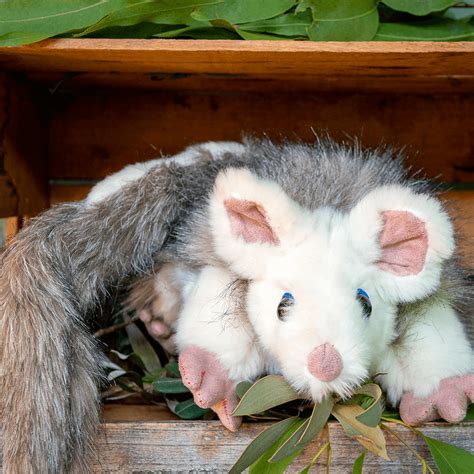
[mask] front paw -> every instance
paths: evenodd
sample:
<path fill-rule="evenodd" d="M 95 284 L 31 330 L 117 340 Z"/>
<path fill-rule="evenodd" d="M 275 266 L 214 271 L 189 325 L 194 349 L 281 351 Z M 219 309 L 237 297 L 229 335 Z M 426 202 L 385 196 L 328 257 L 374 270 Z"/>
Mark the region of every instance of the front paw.
<path fill-rule="evenodd" d="M 441 418 L 451 423 L 457 423 L 465 419 L 468 403 L 474 401 L 474 373 L 469 375 L 457 376 L 448 378 L 441 381 L 438 388 L 430 395 L 424 398 L 415 397 L 412 392 L 407 392 L 402 398 L 400 405 L 400 415 L 404 422 L 411 425 L 419 425 L 426 422 Z"/>
<path fill-rule="evenodd" d="M 239 401 L 235 392 L 235 383 L 228 377 L 227 372 L 223 367 L 215 355 L 207 351 L 196 346 L 190 346 L 183 351 L 179 357 L 179 367 L 183 382 L 189 389 L 192 393 L 196 404 L 203 408 L 211 408 L 218 416 L 223 425 L 231 431 L 236 431 L 240 425 L 241 421 L 241 417 L 235 417 L 231 415 Z"/>

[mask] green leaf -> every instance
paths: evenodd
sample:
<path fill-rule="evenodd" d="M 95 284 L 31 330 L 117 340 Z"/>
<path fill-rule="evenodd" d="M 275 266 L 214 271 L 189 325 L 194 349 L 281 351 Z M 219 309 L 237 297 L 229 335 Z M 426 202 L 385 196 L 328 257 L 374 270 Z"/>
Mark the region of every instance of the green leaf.
<path fill-rule="evenodd" d="M 449 7 L 458 3 L 459 3 L 459 0 L 421 0 L 382 0 L 384 4 L 395 10 L 409 13 L 414 15 L 421 16 L 427 15 L 430 13 L 444 10 Z"/>
<path fill-rule="evenodd" d="M 313 440 L 322 430 L 327 422 L 333 408 L 334 404 L 332 397 L 328 396 L 319 403 L 314 406 L 312 413 L 308 421 L 308 425 L 298 441 L 299 444 L 306 444 Z"/>
<path fill-rule="evenodd" d="M 453 20 L 458 21 L 468 22 L 472 18 L 474 17 L 474 4 L 470 7 L 456 7 L 450 8 L 443 12 L 442 17 Z"/>
<path fill-rule="evenodd" d="M 383 411 L 384 407 L 382 392 L 381 388 L 376 384 L 365 384 L 357 389 L 354 393 L 359 394 L 367 395 L 373 398 L 373 401 L 368 408 L 365 409 L 364 412 L 357 416 L 356 419 L 360 422 L 368 426 L 374 427 L 379 425 Z"/>
<path fill-rule="evenodd" d="M 273 455 L 299 428 L 302 424 L 304 420 L 299 420 L 299 422 L 297 423 L 281 436 L 279 440 L 272 446 L 254 463 L 249 467 L 249 474 L 282 474 L 287 471 L 288 467 L 301 450 L 298 450 L 288 457 L 277 462 L 271 462 L 270 460 Z"/>
<path fill-rule="evenodd" d="M 283 443 L 280 446 L 271 457 L 269 460 L 270 463 L 277 463 L 289 457 L 294 455 L 302 450 L 306 446 L 298 442 L 309 425 L 309 419 L 306 419 L 302 425 L 298 427 L 290 437 Z"/>
<path fill-rule="evenodd" d="M 55 36 L 69 31 L 81 29 L 90 26 L 112 12 L 127 5 L 127 0 L 70 0 L 66 1 L 48 0 L 10 0 L 0 2 L 0 46 L 10 46 L 24 44 L 28 42 L 37 41 Z"/>
<path fill-rule="evenodd" d="M 142 378 L 142 382 L 145 383 L 152 383 L 161 378 L 163 375 L 165 371 L 165 369 L 163 368 L 155 372 L 145 374 Z"/>
<path fill-rule="evenodd" d="M 161 393 L 171 393 L 175 394 L 180 393 L 186 393 L 190 390 L 184 385 L 180 379 L 164 377 L 153 382 L 153 386 L 155 390 Z"/>
<path fill-rule="evenodd" d="M 136 0 L 134 1 L 129 1 L 129 5 L 124 8 L 114 11 L 98 22 L 85 30 L 76 36 L 83 36 L 102 29 L 114 26 L 129 26 L 144 22 L 164 24 L 187 24 L 193 22 L 191 14 L 197 7 L 222 3 L 223 0 L 160 0 L 159 2 L 147 0 Z"/>
<path fill-rule="evenodd" d="M 237 385 L 235 390 L 238 397 L 241 399 L 243 396 L 249 389 L 253 384 L 251 382 L 245 381 L 243 382 L 241 382 Z"/>
<path fill-rule="evenodd" d="M 353 465 L 353 474 L 362 474 L 363 471 L 362 470 L 363 465 L 365 456 L 366 454 L 368 452 L 364 450 L 361 454 L 355 461 Z"/>
<path fill-rule="evenodd" d="M 146 338 L 138 327 L 134 324 L 130 324 L 125 328 L 131 345 L 135 354 L 140 357 L 147 371 L 151 373 L 159 371 L 161 368 L 161 363 L 155 351 L 150 343 Z"/>
<path fill-rule="evenodd" d="M 308 12 L 284 14 L 271 19 L 252 22 L 239 25 L 239 28 L 246 30 L 248 32 L 254 32 L 267 33 L 290 37 L 293 36 L 307 37 L 307 28 L 312 24 L 312 17 L 309 11 Z"/>
<path fill-rule="evenodd" d="M 269 375 L 258 380 L 244 395 L 232 414 L 235 416 L 249 415 L 262 412 L 266 410 L 290 401 L 302 398 L 289 384 L 282 376 L 273 375 Z"/>
<path fill-rule="evenodd" d="M 334 403 L 332 397 L 325 397 L 319 404 L 315 405 L 311 415 L 299 429 L 284 443 L 281 446 L 270 459 L 270 463 L 276 463 L 304 449 L 323 429 L 331 413 Z"/>
<path fill-rule="evenodd" d="M 288 418 L 272 425 L 272 426 L 261 433 L 249 444 L 232 468 L 229 474 L 235 474 L 243 472 L 248 467 L 256 461 L 268 450 L 274 446 L 285 433 L 289 433 L 288 436 L 292 434 L 294 430 L 298 428 L 302 424 L 302 420 L 296 417 Z"/>
<path fill-rule="evenodd" d="M 465 420 L 474 420 L 474 404 L 470 404 L 467 410 Z"/>
<path fill-rule="evenodd" d="M 361 415 L 364 411 L 359 405 L 349 405 L 335 404 L 332 413 L 340 423 L 346 433 L 357 440 L 363 447 L 377 455 L 389 461 L 389 458 L 386 449 L 386 440 L 381 430 L 380 426 L 374 427 L 368 426 L 358 421 L 357 417 Z"/>
<path fill-rule="evenodd" d="M 198 8 L 191 16 L 195 19 L 201 21 L 208 21 L 220 19 L 224 19 L 234 24 L 250 22 L 271 18 L 286 12 L 296 4 L 296 0 L 226 0 L 221 4 L 202 7 Z"/>
<path fill-rule="evenodd" d="M 463 449 L 423 435 L 423 437 L 434 459 L 439 470 L 440 474 L 472 474 L 474 471 L 474 455 Z"/>
<path fill-rule="evenodd" d="M 181 418 L 187 420 L 192 420 L 200 418 L 205 414 L 209 412 L 209 409 L 204 409 L 198 406 L 194 403 L 193 399 L 191 399 L 177 404 L 174 408 L 174 413 Z"/>
<path fill-rule="evenodd" d="M 474 38 L 474 25 L 470 23 L 459 22 L 442 19 L 431 19 L 410 24 L 394 23 L 381 23 L 374 40 L 379 41 L 451 41 L 468 40 Z"/>
<path fill-rule="evenodd" d="M 308 34 L 310 40 L 317 41 L 368 41 L 372 40 L 377 31 L 379 23 L 379 18 L 377 8 L 377 0 L 348 0 L 339 2 L 324 0 L 303 0 L 296 11 L 302 11 L 310 7 L 313 13 L 313 23 L 308 29 Z"/>
<path fill-rule="evenodd" d="M 181 378 L 181 374 L 180 374 L 178 362 L 175 360 L 170 360 L 164 367 L 168 373 L 172 376 L 179 378 Z"/>
<path fill-rule="evenodd" d="M 209 39 L 241 39 L 240 35 L 231 30 L 209 26 L 205 27 L 201 26 L 190 26 L 176 29 L 167 32 L 155 34 L 154 37 L 165 38 L 178 38 Z"/>

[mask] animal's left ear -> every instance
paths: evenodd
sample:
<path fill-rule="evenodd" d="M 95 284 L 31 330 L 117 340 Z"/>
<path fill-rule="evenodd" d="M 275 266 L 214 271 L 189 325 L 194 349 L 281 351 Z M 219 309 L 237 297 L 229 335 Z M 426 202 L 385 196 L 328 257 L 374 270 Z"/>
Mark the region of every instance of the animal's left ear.
<path fill-rule="evenodd" d="M 429 195 L 417 193 L 408 188 L 394 185 L 381 187 L 370 193 L 356 205 L 349 215 L 349 228 L 357 253 L 370 267 L 374 284 L 381 295 L 392 302 L 409 302 L 425 297 L 434 291 L 439 285 L 443 261 L 452 256 L 455 246 L 452 223 L 438 200 Z"/>
<path fill-rule="evenodd" d="M 215 251 L 234 272 L 245 278 L 251 279 L 260 278 L 274 265 L 278 265 L 279 259 L 305 237 L 305 228 L 312 223 L 306 211 L 286 195 L 280 186 L 275 183 L 260 178 L 246 169 L 231 168 L 219 173 L 216 179 L 213 192 L 209 200 L 209 218 Z"/>

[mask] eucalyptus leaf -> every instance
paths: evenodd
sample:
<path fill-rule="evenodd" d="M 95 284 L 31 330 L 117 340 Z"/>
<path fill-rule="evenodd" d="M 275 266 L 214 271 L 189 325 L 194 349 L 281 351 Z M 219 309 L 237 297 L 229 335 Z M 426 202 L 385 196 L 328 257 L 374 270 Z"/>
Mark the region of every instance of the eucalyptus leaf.
<path fill-rule="evenodd" d="M 381 23 L 374 40 L 379 41 L 449 41 L 472 40 L 474 37 L 474 24 L 454 21 L 443 19 L 430 19 L 411 24 L 393 23 Z"/>
<path fill-rule="evenodd" d="M 247 468 L 258 460 L 265 452 L 273 447 L 286 433 L 290 436 L 304 421 L 296 417 L 288 418 L 272 425 L 272 426 L 261 433 L 249 444 L 240 457 L 231 469 L 229 474 L 235 474 L 243 472 Z M 278 443 L 275 447 L 278 447 Z"/>
<path fill-rule="evenodd" d="M 205 414 L 209 412 L 209 409 L 204 409 L 198 406 L 194 402 L 192 398 L 183 402 L 179 403 L 174 406 L 174 413 L 181 418 L 187 420 L 191 420 L 198 419 L 205 415 Z"/>
<path fill-rule="evenodd" d="M 180 374 L 178 362 L 175 360 L 170 360 L 164 367 L 168 373 L 172 376 L 179 378 L 181 378 L 181 374 Z"/>
<path fill-rule="evenodd" d="M 160 0 L 159 2 L 147 0 L 138 0 L 133 1 L 129 1 L 129 5 L 118 10 L 114 11 L 98 22 L 75 36 L 81 36 L 88 35 L 96 31 L 114 26 L 129 26 L 144 22 L 175 25 L 192 23 L 193 21 L 191 14 L 195 9 L 201 6 L 220 4 L 224 0 Z"/>
<path fill-rule="evenodd" d="M 301 397 L 289 384 L 282 376 L 273 375 L 269 375 L 258 380 L 244 395 L 232 414 L 236 416 L 250 415 L 263 412 L 264 411 L 287 402 L 301 398 Z"/>
<path fill-rule="evenodd" d="M 192 15 L 193 18 L 200 21 L 208 21 L 220 19 L 224 19 L 234 24 L 244 23 L 272 18 L 278 15 L 286 12 L 291 8 L 296 5 L 297 1 L 293 0 L 224 0 L 224 2 L 218 5 L 211 5 L 198 8 Z"/>
<path fill-rule="evenodd" d="M 239 25 L 240 28 L 250 32 L 254 32 L 267 33 L 290 37 L 293 36 L 298 36 L 303 37 L 307 36 L 307 28 L 312 24 L 312 14 L 307 10 L 306 12 L 284 14 L 271 19 L 256 21 Z"/>
<path fill-rule="evenodd" d="M 421 0 L 382 0 L 384 4 L 395 10 L 409 13 L 414 15 L 421 16 L 427 15 L 430 13 L 444 10 L 453 5 L 459 3 L 459 0 Z"/>
<path fill-rule="evenodd" d="M 161 368 L 161 363 L 155 351 L 150 343 L 146 338 L 138 327 L 133 323 L 126 326 L 126 331 L 131 345 L 135 354 L 140 357 L 147 371 L 151 373 L 156 372 Z"/>
<path fill-rule="evenodd" d="M 363 472 L 362 470 L 365 457 L 367 451 L 364 450 L 361 454 L 361 455 L 357 457 L 358 458 L 354 461 L 353 468 L 353 474 L 363 474 Z"/>
<path fill-rule="evenodd" d="M 205 39 L 211 39 L 215 40 L 220 39 L 239 39 L 242 37 L 234 31 L 228 29 L 209 26 L 188 26 L 161 33 L 155 34 L 154 37 L 165 38 L 182 38 Z"/>
<path fill-rule="evenodd" d="M 9 0 L 0 2 L 0 46 L 13 46 L 48 38 L 70 31 L 77 30 L 87 27 L 99 21 L 110 13 L 127 5 L 130 0 L 70 0 L 66 1 L 48 0 Z"/>
<path fill-rule="evenodd" d="M 470 404 L 467 410 L 465 420 L 474 420 L 474 404 Z"/>
<path fill-rule="evenodd" d="M 251 382 L 246 381 L 238 383 L 235 390 L 238 397 L 241 399 L 243 396 L 253 384 Z"/>
<path fill-rule="evenodd" d="M 389 459 L 386 449 L 386 440 L 379 426 L 375 427 L 368 426 L 358 421 L 357 417 L 361 415 L 364 411 L 359 405 L 349 405 L 335 404 L 332 413 L 340 423 L 346 433 L 357 440 L 363 447 L 384 459 L 389 460 Z"/>
<path fill-rule="evenodd" d="M 326 424 L 329 417 L 333 408 L 334 404 L 332 397 L 328 396 L 319 403 L 314 406 L 312 413 L 308 421 L 308 424 L 301 436 L 298 440 L 298 443 L 302 444 L 306 444 L 313 440 L 322 430 Z"/>
<path fill-rule="evenodd" d="M 365 384 L 357 389 L 355 392 L 357 394 L 362 394 L 370 396 L 374 399 L 370 406 L 364 410 L 361 414 L 356 417 L 358 421 L 368 426 L 374 427 L 379 425 L 384 408 L 384 406 L 381 387 L 376 384 Z"/>
<path fill-rule="evenodd" d="M 458 21 L 468 22 L 470 20 L 474 17 L 474 5 L 470 7 L 455 7 L 447 9 L 442 15 L 444 18 L 453 20 Z"/>
<path fill-rule="evenodd" d="M 474 471 L 474 455 L 463 449 L 457 447 L 432 438 L 424 435 L 423 437 L 439 470 L 439 474 L 472 474 Z"/>
<path fill-rule="evenodd" d="M 377 31 L 379 23 L 379 19 L 377 7 L 377 0 L 347 0 L 343 2 L 333 2 L 325 0 L 303 0 L 298 9 L 300 11 L 309 8 L 313 11 L 313 22 L 308 29 L 308 35 L 310 40 L 317 41 L 368 41 L 372 40 Z"/>
<path fill-rule="evenodd" d="M 277 450 L 287 441 L 303 422 L 302 420 L 285 433 L 284 433 L 276 443 L 271 447 L 254 463 L 249 468 L 249 474 L 282 474 L 286 472 L 288 467 L 298 455 L 300 451 L 297 451 L 291 455 L 277 462 L 271 462 L 270 459 Z"/>
<path fill-rule="evenodd" d="M 307 445 L 305 444 L 299 443 L 299 440 L 303 435 L 309 425 L 309 419 L 306 419 L 303 424 L 299 426 L 289 438 L 283 443 L 281 445 L 270 458 L 269 461 L 271 463 L 277 463 L 287 458 L 296 454 L 302 450 Z"/>
<path fill-rule="evenodd" d="M 153 382 L 153 388 L 157 391 L 161 393 L 171 393 L 175 394 L 180 393 L 186 393 L 190 391 L 183 383 L 180 379 L 174 378 L 163 377 L 163 378 L 158 379 Z"/>

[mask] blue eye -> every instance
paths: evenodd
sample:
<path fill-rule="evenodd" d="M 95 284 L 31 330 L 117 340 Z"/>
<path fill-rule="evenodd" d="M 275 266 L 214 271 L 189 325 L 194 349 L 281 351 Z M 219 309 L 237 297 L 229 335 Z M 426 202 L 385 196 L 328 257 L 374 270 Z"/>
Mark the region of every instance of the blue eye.
<path fill-rule="evenodd" d="M 277 315 L 280 320 L 284 320 L 286 317 L 289 309 L 294 303 L 294 299 L 293 295 L 289 292 L 285 292 L 282 297 L 278 306 L 277 311 Z"/>
<path fill-rule="evenodd" d="M 362 289 L 358 288 L 356 292 L 356 297 L 362 306 L 364 314 L 366 318 L 370 317 L 372 311 L 372 307 L 369 295 Z"/>

